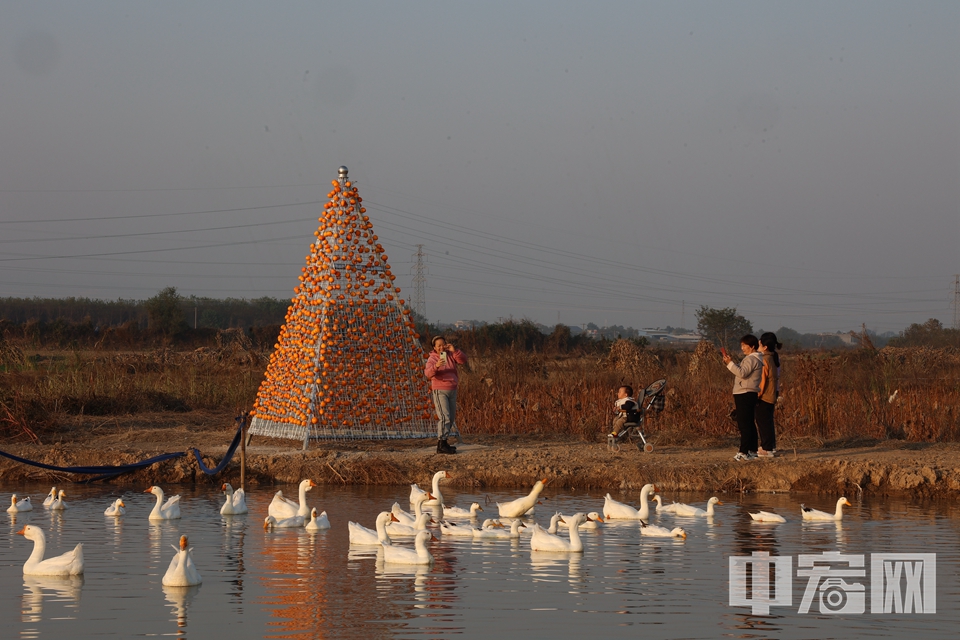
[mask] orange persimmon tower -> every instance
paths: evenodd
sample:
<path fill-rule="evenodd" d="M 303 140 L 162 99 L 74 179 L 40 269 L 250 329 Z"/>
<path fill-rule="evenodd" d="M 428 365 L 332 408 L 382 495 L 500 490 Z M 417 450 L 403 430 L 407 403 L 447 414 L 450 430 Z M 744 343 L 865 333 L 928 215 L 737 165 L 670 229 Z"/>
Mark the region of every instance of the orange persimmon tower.
<path fill-rule="evenodd" d="M 310 439 L 381 439 L 435 436 L 428 384 L 423 374 L 424 357 L 408 307 L 402 299 L 384 252 L 346 167 L 340 167 L 338 180 L 333 180 L 319 225 L 289 307 L 254 406 L 249 434 L 300 440 L 306 450 Z"/>

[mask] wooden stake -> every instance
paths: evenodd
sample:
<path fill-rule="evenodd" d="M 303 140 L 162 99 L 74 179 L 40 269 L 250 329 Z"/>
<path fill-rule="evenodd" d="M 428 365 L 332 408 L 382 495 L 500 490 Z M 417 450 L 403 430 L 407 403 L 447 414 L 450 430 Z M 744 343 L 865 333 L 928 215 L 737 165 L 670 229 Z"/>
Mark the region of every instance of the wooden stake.
<path fill-rule="evenodd" d="M 241 473 L 240 478 L 240 486 L 245 492 L 245 458 L 246 436 L 247 425 L 246 422 L 246 415 L 242 415 L 239 419 L 242 420 L 241 429 L 240 454 Z"/>

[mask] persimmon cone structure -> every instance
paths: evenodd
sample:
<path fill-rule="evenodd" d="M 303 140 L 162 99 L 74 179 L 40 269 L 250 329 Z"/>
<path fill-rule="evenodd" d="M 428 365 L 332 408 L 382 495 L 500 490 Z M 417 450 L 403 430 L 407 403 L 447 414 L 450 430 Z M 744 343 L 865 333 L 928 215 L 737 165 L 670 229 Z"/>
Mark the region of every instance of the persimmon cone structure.
<path fill-rule="evenodd" d="M 385 439 L 435 436 L 428 384 L 423 375 L 424 356 L 410 313 L 391 272 L 387 257 L 363 205 L 356 186 L 348 179 L 346 167 L 341 167 L 339 178 L 334 180 L 313 242 L 256 399 L 249 434 L 300 440 L 306 449 L 310 439 Z"/>

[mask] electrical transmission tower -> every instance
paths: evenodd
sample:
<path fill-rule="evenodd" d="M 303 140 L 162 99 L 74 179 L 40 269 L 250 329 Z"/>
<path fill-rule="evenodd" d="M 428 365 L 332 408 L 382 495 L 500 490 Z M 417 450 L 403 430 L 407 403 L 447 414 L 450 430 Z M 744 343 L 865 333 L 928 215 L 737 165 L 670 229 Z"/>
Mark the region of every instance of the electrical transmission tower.
<path fill-rule="evenodd" d="M 425 293 L 426 277 L 426 268 L 424 262 L 426 255 L 423 250 L 423 244 L 417 244 L 417 252 L 413 255 L 416 259 L 413 283 L 414 287 L 413 306 L 413 310 L 422 318 L 426 319 Z"/>

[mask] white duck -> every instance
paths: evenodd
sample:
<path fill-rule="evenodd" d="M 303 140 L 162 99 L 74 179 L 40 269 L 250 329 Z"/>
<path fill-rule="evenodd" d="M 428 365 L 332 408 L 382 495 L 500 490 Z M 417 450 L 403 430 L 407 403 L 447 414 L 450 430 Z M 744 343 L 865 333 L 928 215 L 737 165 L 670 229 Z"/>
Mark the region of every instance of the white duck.
<path fill-rule="evenodd" d="M 640 495 L 641 507 L 639 510 L 629 505 L 617 501 L 612 498 L 608 492 L 605 497 L 605 501 L 603 509 L 603 516 L 608 519 L 648 520 L 650 510 L 648 500 L 648 494 L 652 494 L 656 492 L 656 486 L 653 484 L 645 484 L 641 490 Z"/>
<path fill-rule="evenodd" d="M 224 492 L 226 499 L 220 510 L 220 515 L 237 515 L 249 513 L 245 501 L 245 493 L 243 489 L 234 490 L 229 483 L 223 483 L 220 491 Z"/>
<path fill-rule="evenodd" d="M 603 517 L 597 512 L 591 512 L 587 514 L 588 519 L 581 524 L 579 528 L 582 529 L 599 529 L 601 523 L 605 523 Z M 561 513 L 561 519 L 559 523 L 560 528 L 568 528 L 567 518 L 563 517 Z"/>
<path fill-rule="evenodd" d="M 27 525 L 17 533 L 34 542 L 34 547 L 33 551 L 24 565 L 23 570 L 24 575 L 69 576 L 81 575 L 84 569 L 83 544 L 79 544 L 71 551 L 56 557 L 44 559 L 46 544 L 44 532 L 38 527 L 31 525 Z"/>
<path fill-rule="evenodd" d="M 507 539 L 515 539 L 520 537 L 520 527 L 527 527 L 521 520 L 517 519 L 512 521 L 510 529 L 507 529 L 501 525 L 500 527 L 493 527 L 489 529 L 474 529 L 474 539 L 496 539 L 500 540 Z"/>
<path fill-rule="evenodd" d="M 105 509 L 104 514 L 106 516 L 118 517 L 125 515 L 125 503 L 120 499 L 116 499 L 110 506 Z"/>
<path fill-rule="evenodd" d="M 278 519 L 271 515 L 268 515 L 264 521 L 264 530 L 267 530 L 271 528 L 295 528 L 304 526 L 304 518 L 300 516 L 296 516 Z"/>
<path fill-rule="evenodd" d="M 568 519 L 569 540 L 549 533 L 537 525 L 533 524 L 533 531 L 530 542 L 531 551 L 551 551 L 577 553 L 583 552 L 583 544 L 579 532 L 579 525 L 588 520 L 588 516 L 582 513 L 576 513 Z"/>
<path fill-rule="evenodd" d="M 46 497 L 43 502 L 43 507 L 49 507 L 57 497 L 57 490 L 55 486 L 50 489 L 50 491 Z"/>
<path fill-rule="evenodd" d="M 399 523 L 389 522 L 386 527 L 387 534 L 392 537 L 409 537 L 416 536 L 419 532 L 426 529 L 426 525 L 433 522 L 430 514 L 421 512 L 413 526 L 406 525 Z"/>
<path fill-rule="evenodd" d="M 192 555 L 192 548 L 187 547 L 188 541 L 187 536 L 181 535 L 179 549 L 174 545 L 172 545 L 176 553 L 171 562 L 161 582 L 162 586 L 175 587 L 187 587 L 202 584 L 202 579 L 195 566 Z"/>
<path fill-rule="evenodd" d="M 686 539 L 687 535 L 685 531 L 681 528 L 677 527 L 671 530 L 661 526 L 648 524 L 641 520 L 641 535 L 655 537 L 676 537 Z"/>
<path fill-rule="evenodd" d="M 8 513 L 16 513 L 32 511 L 33 507 L 31 502 L 29 496 L 21 500 L 18 500 L 17 495 L 13 494 L 11 498 L 11 505 L 7 510 Z"/>
<path fill-rule="evenodd" d="M 306 531 L 318 531 L 332 528 L 331 527 L 326 511 L 323 512 L 318 515 L 316 508 L 311 508 L 311 520 L 305 525 Z"/>
<path fill-rule="evenodd" d="M 760 511 L 756 513 L 750 513 L 751 518 L 756 522 L 773 523 L 785 523 L 786 519 L 782 516 L 771 512 Z"/>
<path fill-rule="evenodd" d="M 414 543 L 416 547 L 412 550 L 408 548 L 391 545 L 383 545 L 384 563 L 404 564 L 411 565 L 425 565 L 432 564 L 434 559 L 425 544 L 429 540 L 437 540 L 430 531 L 423 530 L 417 534 Z"/>
<path fill-rule="evenodd" d="M 352 521 L 348 522 L 349 539 L 350 545 L 390 545 L 391 541 L 386 529 L 387 522 L 397 521 L 396 517 L 390 512 L 381 512 L 376 519 L 376 530 L 372 530 Z"/>
<path fill-rule="evenodd" d="M 433 496 L 425 501 L 424 506 L 438 506 L 442 504 L 442 495 L 440 492 L 439 483 L 441 479 L 449 479 L 453 477 L 446 471 L 439 471 L 434 474 L 432 481 L 432 489 L 429 493 Z M 419 496 L 428 493 L 418 487 L 418 483 L 411 484 L 410 503 L 414 504 Z"/>
<path fill-rule="evenodd" d="M 802 519 L 806 521 L 838 521 L 842 520 L 842 506 L 853 506 L 845 497 L 841 497 L 837 502 L 836 511 L 832 514 L 813 509 L 801 504 Z"/>
<path fill-rule="evenodd" d="M 505 503 L 497 503 L 500 517 L 505 517 L 512 518 L 521 517 L 531 511 L 537 502 L 540 494 L 549 481 L 545 478 L 536 482 L 531 491 L 527 496 Z"/>
<path fill-rule="evenodd" d="M 453 506 L 449 507 L 441 505 L 444 519 L 449 518 L 469 518 L 474 519 L 478 518 L 477 512 L 483 510 L 479 503 L 473 502 L 470 507 L 469 510 Z"/>
<path fill-rule="evenodd" d="M 59 490 L 58 493 L 57 498 L 51 503 L 50 508 L 52 510 L 60 510 L 58 511 L 66 510 L 68 507 L 67 503 L 64 500 L 65 494 L 65 490 Z"/>
<path fill-rule="evenodd" d="M 278 519 L 294 517 L 299 516 L 305 519 L 309 516 L 310 510 L 306 502 L 306 492 L 317 486 L 311 479 L 304 479 L 299 485 L 299 504 L 292 501 L 284 497 L 281 490 L 277 492 L 268 508 L 268 514 Z"/>
<path fill-rule="evenodd" d="M 685 517 L 713 517 L 715 514 L 714 509 L 714 505 L 724 505 L 717 497 L 713 497 L 708 501 L 706 510 L 682 503 L 675 503 L 670 507 L 674 507 L 673 512 L 675 515 Z"/>
<path fill-rule="evenodd" d="M 179 504 L 180 496 L 176 495 L 171 497 L 164 502 L 164 492 L 159 486 L 153 486 L 143 492 L 150 493 L 156 496 L 157 500 L 155 505 L 149 516 L 149 520 L 169 520 L 181 518 L 180 508 Z"/>

